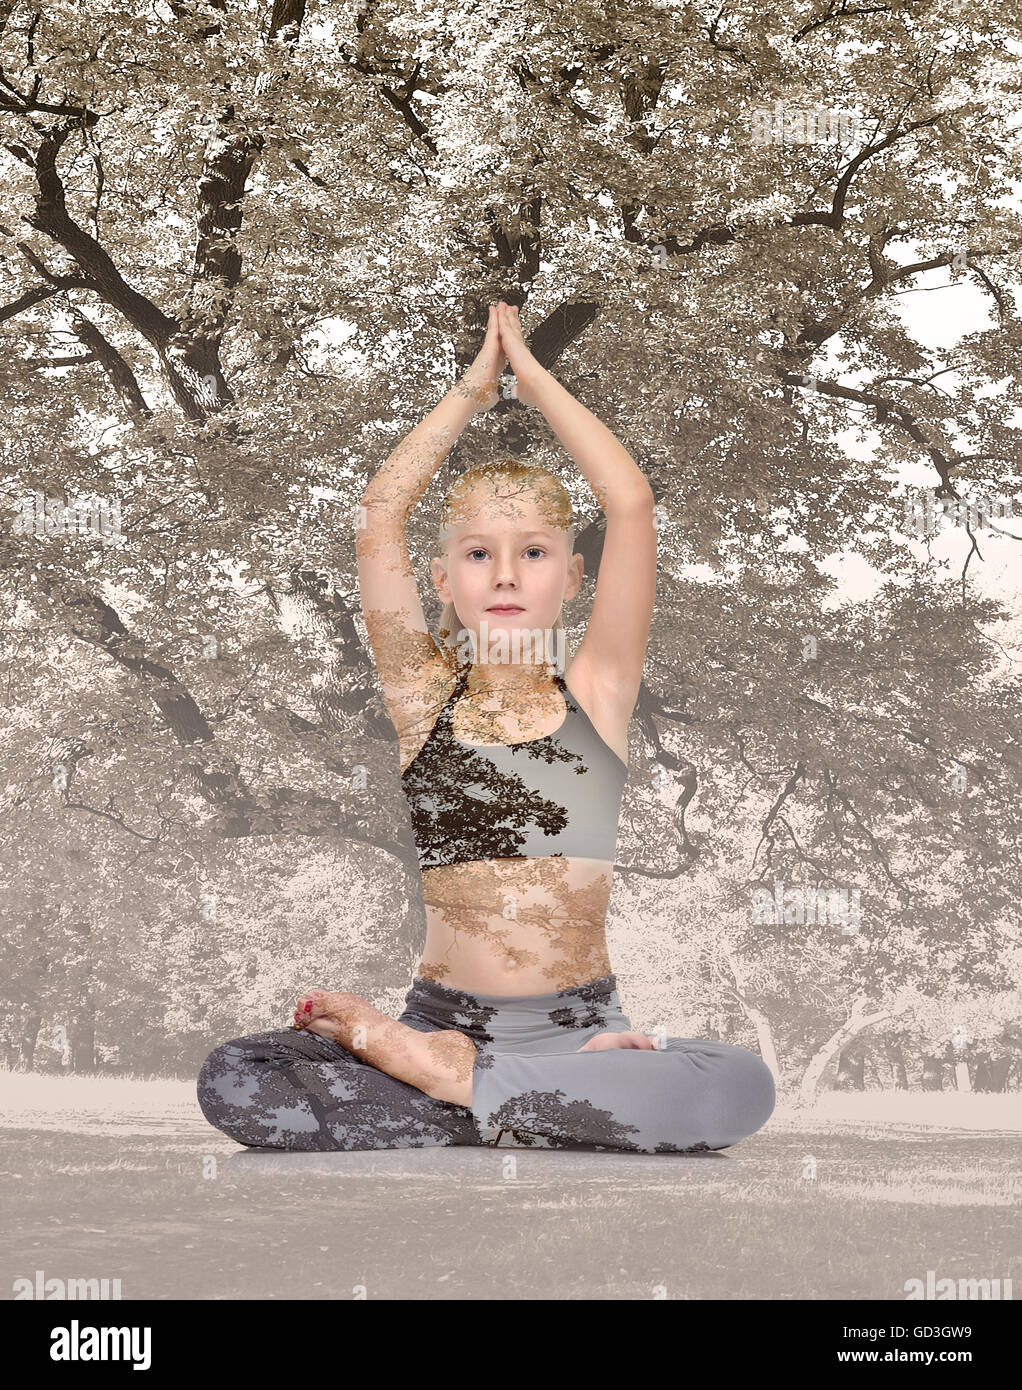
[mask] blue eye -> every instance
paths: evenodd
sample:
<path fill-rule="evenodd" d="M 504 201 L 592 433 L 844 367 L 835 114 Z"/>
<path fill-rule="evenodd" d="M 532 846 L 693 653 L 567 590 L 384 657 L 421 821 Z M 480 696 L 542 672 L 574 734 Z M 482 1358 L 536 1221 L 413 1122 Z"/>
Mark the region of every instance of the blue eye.
<path fill-rule="evenodd" d="M 486 556 L 488 552 L 481 548 L 477 548 L 467 553 L 469 557 L 479 555 Z"/>
<path fill-rule="evenodd" d="M 533 546 L 528 548 L 528 550 L 524 553 L 528 554 L 531 552 L 537 552 L 541 556 L 545 554 L 545 552 L 542 548 L 537 546 Z"/>

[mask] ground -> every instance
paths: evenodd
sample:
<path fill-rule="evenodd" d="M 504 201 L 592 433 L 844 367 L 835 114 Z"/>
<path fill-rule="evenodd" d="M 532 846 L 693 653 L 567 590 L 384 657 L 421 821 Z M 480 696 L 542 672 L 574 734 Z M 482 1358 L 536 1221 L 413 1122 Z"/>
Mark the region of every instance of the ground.
<path fill-rule="evenodd" d="M 904 1299 L 907 1279 L 1012 1277 L 1022 1295 L 1019 1269 L 1019 1096 L 886 1094 L 828 1095 L 810 1112 L 781 1103 L 763 1131 L 727 1151 L 692 1155 L 581 1153 L 517 1147 L 437 1148 L 326 1154 L 289 1154 L 243 1149 L 210 1127 L 195 1104 L 193 1084 L 156 1078 L 79 1078 L 0 1072 L 0 1161 L 5 1239 L 0 1261 L 0 1298 L 11 1299 L 16 1278 L 120 1278 L 122 1298 L 257 1299 Z"/>

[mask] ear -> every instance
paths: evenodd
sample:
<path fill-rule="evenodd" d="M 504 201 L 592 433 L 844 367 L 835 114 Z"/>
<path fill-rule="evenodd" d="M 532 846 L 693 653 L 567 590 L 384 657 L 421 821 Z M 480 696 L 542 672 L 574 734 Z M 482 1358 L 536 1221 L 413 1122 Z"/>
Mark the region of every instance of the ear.
<path fill-rule="evenodd" d="M 580 554 L 574 554 L 569 563 L 564 598 L 565 602 L 573 599 L 578 593 L 581 587 L 584 570 L 584 557 Z"/>
<path fill-rule="evenodd" d="M 433 557 L 430 562 L 430 573 L 438 595 L 445 604 L 452 601 L 448 582 L 446 569 L 440 557 Z"/>

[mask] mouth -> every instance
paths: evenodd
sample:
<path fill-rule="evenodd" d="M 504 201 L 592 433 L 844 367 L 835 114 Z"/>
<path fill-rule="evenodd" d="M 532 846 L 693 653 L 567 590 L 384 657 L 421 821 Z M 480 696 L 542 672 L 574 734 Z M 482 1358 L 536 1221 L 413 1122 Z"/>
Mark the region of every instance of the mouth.
<path fill-rule="evenodd" d="M 525 611 L 523 607 L 516 605 L 497 605 L 489 608 L 485 611 L 494 613 L 501 616 L 510 616 Z"/>

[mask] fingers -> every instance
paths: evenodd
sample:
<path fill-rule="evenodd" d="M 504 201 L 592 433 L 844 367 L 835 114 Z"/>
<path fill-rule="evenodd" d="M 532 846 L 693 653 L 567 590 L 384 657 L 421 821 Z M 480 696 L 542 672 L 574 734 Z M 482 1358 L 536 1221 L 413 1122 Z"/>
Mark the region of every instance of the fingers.
<path fill-rule="evenodd" d="M 597 1033 L 577 1050 L 602 1050 L 615 1049 L 638 1050 L 658 1050 L 655 1038 L 633 1031 Z"/>
<path fill-rule="evenodd" d="M 532 358 L 524 341 L 517 311 L 502 301 L 497 305 L 497 314 L 501 337 L 501 343 L 512 369 L 516 372 Z"/>
<path fill-rule="evenodd" d="M 505 301 L 500 301 L 497 306 L 497 313 L 499 324 L 502 330 L 507 330 L 515 337 L 521 337 L 520 317 L 516 306 L 508 305 Z"/>
<path fill-rule="evenodd" d="M 506 352 L 501 337 L 501 324 L 497 305 L 491 304 L 488 309 L 488 323 L 483 348 L 488 351 L 493 351 L 500 354 L 499 366 L 501 370 L 507 359 Z"/>
<path fill-rule="evenodd" d="M 501 332 L 501 323 L 497 305 L 490 305 L 490 327 L 495 337 L 495 345 L 500 354 L 500 364 L 501 370 L 507 363 L 507 355 Z"/>

